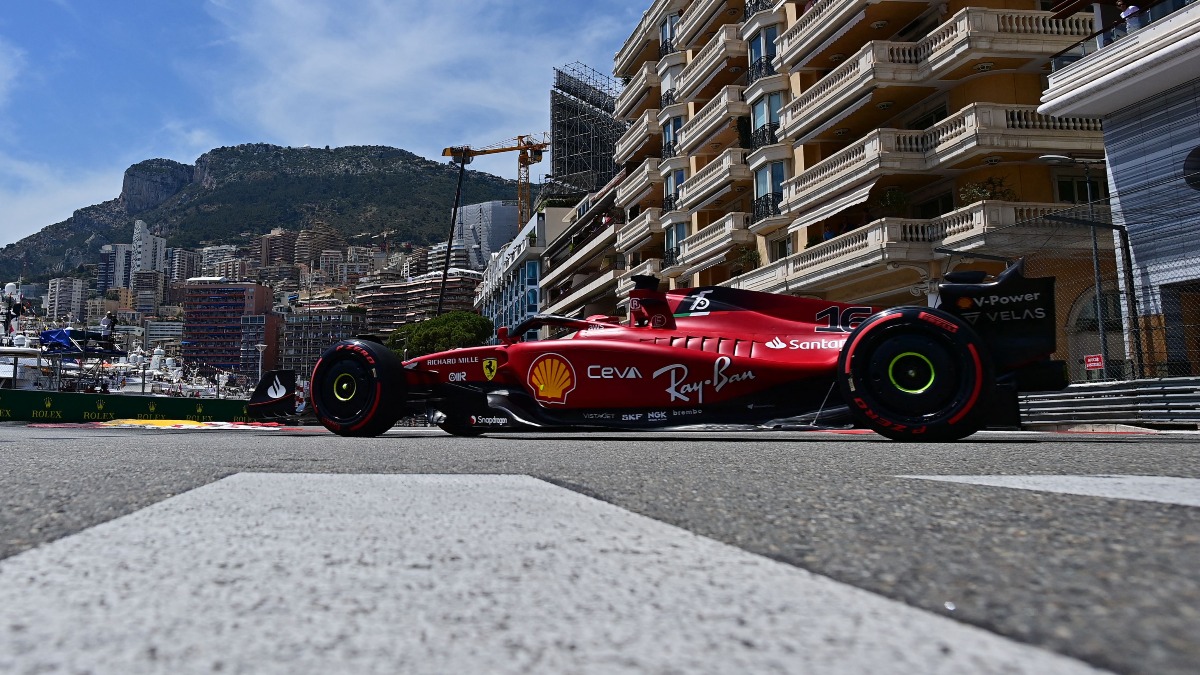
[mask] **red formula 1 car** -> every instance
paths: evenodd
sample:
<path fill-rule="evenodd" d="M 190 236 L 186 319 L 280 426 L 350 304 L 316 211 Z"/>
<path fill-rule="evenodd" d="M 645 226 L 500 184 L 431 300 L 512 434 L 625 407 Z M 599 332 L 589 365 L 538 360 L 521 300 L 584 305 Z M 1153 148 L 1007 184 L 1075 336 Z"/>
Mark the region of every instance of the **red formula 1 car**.
<path fill-rule="evenodd" d="M 345 340 L 327 349 L 314 369 L 309 395 L 318 418 L 328 429 L 345 436 L 375 436 L 388 430 L 402 415 L 423 414 L 450 434 L 601 428 L 633 429 L 701 424 L 760 424 L 840 408 L 855 422 L 894 440 L 958 440 L 1000 419 L 1014 425 L 1017 392 L 1065 387 L 1063 363 L 1048 360 L 1055 347 L 1053 278 L 1025 279 L 1020 261 L 990 280 L 981 272 L 952 273 L 939 285 L 940 307 L 901 307 L 885 309 L 719 287 L 658 291 L 655 277 L 635 277 L 627 323 L 603 316 L 584 319 L 540 315 L 499 334 L 501 344 L 452 350 L 403 361 L 380 343 L 367 339 Z M 515 337 L 547 324 L 570 334 L 558 339 L 527 341 Z"/>

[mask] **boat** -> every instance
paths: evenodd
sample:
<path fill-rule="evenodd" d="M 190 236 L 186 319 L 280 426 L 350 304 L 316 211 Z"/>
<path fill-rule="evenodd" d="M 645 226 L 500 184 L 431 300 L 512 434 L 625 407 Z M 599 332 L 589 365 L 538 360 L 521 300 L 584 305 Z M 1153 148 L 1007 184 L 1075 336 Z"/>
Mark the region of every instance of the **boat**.
<path fill-rule="evenodd" d="M 63 328 L 38 331 L 36 335 L 14 330 L 11 325 L 13 292 L 5 287 L 5 334 L 0 340 L 0 421 L 59 423 L 81 423 L 120 420 L 178 420 L 198 422 L 253 422 L 271 419 L 286 420 L 298 415 L 293 371 L 267 371 L 251 397 L 244 390 L 226 387 L 222 377 L 212 381 L 184 376 L 183 370 L 163 358 L 144 360 L 144 355 L 134 354 L 134 358 L 99 333 Z M 162 357 L 161 350 L 156 350 L 155 357 Z"/>

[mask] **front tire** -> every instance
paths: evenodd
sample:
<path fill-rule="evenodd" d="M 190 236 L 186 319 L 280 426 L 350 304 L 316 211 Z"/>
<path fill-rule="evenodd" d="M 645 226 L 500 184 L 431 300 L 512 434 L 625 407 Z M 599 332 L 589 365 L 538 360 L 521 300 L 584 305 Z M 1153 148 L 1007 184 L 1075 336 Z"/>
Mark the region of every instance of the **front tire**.
<path fill-rule="evenodd" d="M 333 345 L 324 352 L 314 369 L 310 386 L 310 401 L 317 418 L 327 429 L 341 436 L 362 437 L 378 436 L 392 427 L 402 414 L 403 375 L 401 358 L 381 344 L 363 340 L 346 340 Z"/>
<path fill-rule="evenodd" d="M 883 311 L 870 317 L 851 332 L 838 360 L 838 380 L 843 395 L 857 421 L 889 439 L 901 441 L 949 441 L 962 439 L 980 429 L 994 380 L 990 357 L 976 332 L 955 316 L 931 308 L 903 307 Z"/>

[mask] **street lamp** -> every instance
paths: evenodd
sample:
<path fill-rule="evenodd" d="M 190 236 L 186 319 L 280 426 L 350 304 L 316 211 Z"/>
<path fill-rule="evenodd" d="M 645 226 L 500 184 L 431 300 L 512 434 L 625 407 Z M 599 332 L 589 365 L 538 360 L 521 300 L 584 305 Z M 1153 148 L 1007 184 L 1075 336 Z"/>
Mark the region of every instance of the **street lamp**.
<path fill-rule="evenodd" d="M 1061 165 L 1075 164 L 1083 166 L 1085 174 L 1085 183 L 1088 205 L 1088 220 L 1092 223 L 1090 227 L 1094 278 L 1095 312 L 1104 368 L 1101 372 L 1106 379 L 1108 364 L 1107 357 L 1108 353 L 1101 290 L 1101 278 L 1099 258 L 1097 229 L 1095 223 L 1095 210 L 1090 175 L 1092 165 L 1105 163 L 1105 159 L 1092 159 L 1076 158 L 1064 155 L 1047 154 L 1040 156 L 1039 160 L 1052 164 Z"/>
<path fill-rule="evenodd" d="M 258 380 L 262 380 L 262 365 L 263 353 L 267 346 L 268 345 L 261 343 L 253 345 L 257 350 L 259 354 L 258 359 Z"/>

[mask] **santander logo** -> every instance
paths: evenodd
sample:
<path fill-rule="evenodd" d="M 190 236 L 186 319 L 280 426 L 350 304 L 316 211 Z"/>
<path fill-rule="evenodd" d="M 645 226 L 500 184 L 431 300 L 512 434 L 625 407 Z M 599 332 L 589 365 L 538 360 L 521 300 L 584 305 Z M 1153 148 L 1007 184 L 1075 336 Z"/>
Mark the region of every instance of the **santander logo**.
<path fill-rule="evenodd" d="M 772 349 L 784 349 L 788 347 L 788 344 L 784 342 L 777 336 L 769 342 L 765 343 L 765 347 Z"/>

